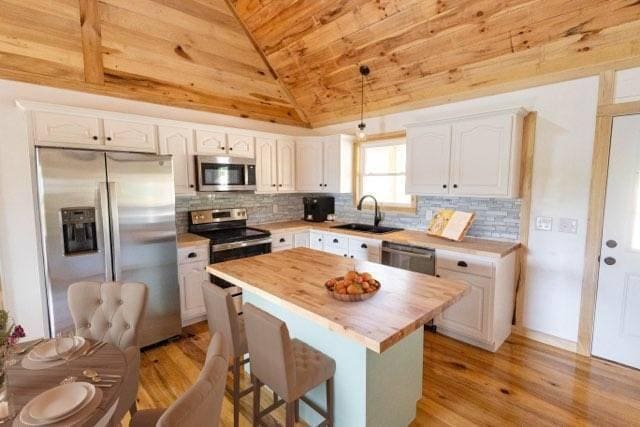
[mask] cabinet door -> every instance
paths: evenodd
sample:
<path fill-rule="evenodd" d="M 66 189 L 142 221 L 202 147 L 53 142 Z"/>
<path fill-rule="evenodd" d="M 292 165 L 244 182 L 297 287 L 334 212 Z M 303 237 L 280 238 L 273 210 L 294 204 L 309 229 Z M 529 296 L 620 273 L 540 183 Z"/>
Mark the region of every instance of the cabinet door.
<path fill-rule="evenodd" d="M 205 314 L 205 309 L 202 291 L 201 287 L 203 282 L 207 282 L 206 266 L 206 262 L 199 262 L 195 263 L 183 264 L 179 266 L 179 270 L 181 295 L 181 304 L 183 320 L 199 316 Z"/>
<path fill-rule="evenodd" d="M 323 241 L 323 251 L 346 257 L 348 257 L 349 246 L 348 245 L 348 236 L 344 235 L 329 233 L 324 233 L 322 237 Z"/>
<path fill-rule="evenodd" d="M 110 147 L 137 151 L 156 152 L 156 143 L 155 126 L 151 124 L 109 119 L 104 119 L 105 146 Z"/>
<path fill-rule="evenodd" d="M 324 191 L 334 193 L 340 193 L 341 166 L 341 148 L 339 138 L 327 138 L 323 145 L 323 187 Z"/>
<path fill-rule="evenodd" d="M 279 139 L 276 144 L 277 150 L 277 179 L 278 191 L 295 191 L 295 143 L 293 140 L 283 139 Z"/>
<path fill-rule="evenodd" d="M 320 251 L 324 250 L 323 240 L 323 236 L 322 233 L 311 231 L 309 234 L 309 246 L 311 249 L 320 250 Z"/>
<path fill-rule="evenodd" d="M 256 138 L 256 188 L 258 192 L 277 192 L 277 186 L 276 179 L 277 177 L 277 164 L 276 141 L 268 138 Z"/>
<path fill-rule="evenodd" d="M 351 237 L 349 237 L 349 257 L 354 259 L 363 260 L 380 263 L 381 255 L 381 241 Z"/>
<path fill-rule="evenodd" d="M 310 247 L 310 232 L 308 231 L 304 231 L 302 232 L 298 232 L 294 234 L 294 248 L 300 247 L 304 247 L 306 248 Z"/>
<path fill-rule="evenodd" d="M 441 278 L 464 283 L 471 287 L 471 291 L 451 307 L 444 311 L 438 325 L 467 337 L 488 342 L 491 335 L 491 326 L 490 322 L 493 304 L 492 301 L 492 280 L 485 277 L 462 273 L 455 272 L 444 269 L 438 269 L 438 273 Z"/>
<path fill-rule="evenodd" d="M 239 157 L 254 158 L 255 156 L 254 145 L 254 137 L 252 136 L 244 135 L 228 134 L 228 155 L 235 157 Z"/>
<path fill-rule="evenodd" d="M 296 151 L 296 186 L 297 190 L 301 191 L 320 192 L 324 191 L 323 172 L 323 138 L 306 138 L 297 142 Z"/>
<path fill-rule="evenodd" d="M 196 154 L 203 155 L 227 155 L 227 150 L 226 135 L 224 132 L 220 132 L 204 130 L 196 130 Z"/>
<path fill-rule="evenodd" d="M 165 154 L 172 155 L 173 162 L 175 190 L 176 194 L 189 194 L 195 192 L 195 187 L 193 147 L 193 133 L 191 129 L 174 127 L 159 126 L 158 130 L 159 136 L 159 150 L 160 154 Z"/>
<path fill-rule="evenodd" d="M 272 235 L 272 252 L 276 252 L 290 249 L 294 247 L 294 237 L 293 233 L 277 233 Z"/>
<path fill-rule="evenodd" d="M 406 194 L 419 194 L 428 195 L 449 194 L 449 174 L 451 142 L 451 125 L 436 125 L 432 126 L 416 127 L 407 128 L 406 176 Z"/>
<path fill-rule="evenodd" d="M 34 112 L 36 135 L 37 142 L 45 142 L 67 144 L 81 144 L 98 146 L 102 144 L 102 135 L 100 131 L 100 122 L 99 118 L 42 112 Z"/>
<path fill-rule="evenodd" d="M 513 116 L 509 115 L 501 115 L 460 122 L 453 125 L 452 164 L 451 178 L 452 194 L 461 195 L 488 196 L 508 196 L 509 190 L 511 147 Z"/>

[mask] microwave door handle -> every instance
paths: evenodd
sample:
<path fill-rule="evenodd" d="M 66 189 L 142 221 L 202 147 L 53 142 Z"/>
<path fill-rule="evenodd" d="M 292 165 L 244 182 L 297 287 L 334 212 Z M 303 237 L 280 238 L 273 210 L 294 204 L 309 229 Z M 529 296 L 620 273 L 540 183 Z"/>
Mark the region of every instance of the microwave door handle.
<path fill-rule="evenodd" d="M 116 182 L 109 182 L 108 184 L 110 201 L 110 209 L 112 229 L 113 255 L 113 262 L 114 280 L 118 282 L 121 278 L 121 257 L 120 236 L 118 210 L 118 201 L 117 197 L 118 185 Z"/>
<path fill-rule="evenodd" d="M 249 185 L 249 165 L 244 165 L 244 169 L 243 167 L 244 173 L 244 184 L 242 185 L 246 186 Z"/>
<path fill-rule="evenodd" d="M 110 233 L 109 210 L 107 183 L 99 183 L 98 194 L 99 192 L 99 209 L 102 225 L 101 223 L 103 234 L 104 260 L 105 268 L 105 281 L 108 282 L 114 280 L 113 275 L 112 265 L 111 242 Z"/>

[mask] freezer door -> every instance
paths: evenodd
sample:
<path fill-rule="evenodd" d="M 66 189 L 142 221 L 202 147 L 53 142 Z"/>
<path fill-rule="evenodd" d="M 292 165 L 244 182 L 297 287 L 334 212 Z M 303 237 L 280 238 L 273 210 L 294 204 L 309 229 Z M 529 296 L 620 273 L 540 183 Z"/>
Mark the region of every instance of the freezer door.
<path fill-rule="evenodd" d="M 158 342 L 181 333 L 175 218 L 175 203 L 172 162 L 170 156 L 162 156 L 127 153 L 107 153 L 106 157 L 112 228 L 113 256 L 113 267 L 116 280 L 123 282 L 140 282 L 146 284 L 148 289 L 148 299 L 140 336 L 140 345 L 145 346 Z"/>
<path fill-rule="evenodd" d="M 105 154 L 101 152 L 47 148 L 36 148 L 39 199 L 45 267 L 45 275 L 50 323 L 50 331 L 53 337 L 57 332 L 74 327 L 67 303 L 67 290 L 70 284 L 81 281 L 100 281 L 111 280 L 111 257 L 109 241 L 109 231 L 105 161 Z"/>

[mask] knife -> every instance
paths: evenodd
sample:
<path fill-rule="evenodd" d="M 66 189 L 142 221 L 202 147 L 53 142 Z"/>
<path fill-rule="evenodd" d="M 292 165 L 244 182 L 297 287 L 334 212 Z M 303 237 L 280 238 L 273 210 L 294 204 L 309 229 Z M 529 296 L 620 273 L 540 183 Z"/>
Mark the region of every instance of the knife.
<path fill-rule="evenodd" d="M 44 341 L 44 338 L 40 338 L 31 343 L 26 344 L 24 347 L 19 350 L 15 351 L 15 353 L 13 354 L 20 355 L 21 355 L 30 351 L 43 341 Z"/>
<path fill-rule="evenodd" d="M 82 356 L 86 356 L 99 345 L 103 342 L 101 341 L 96 341 L 96 342 L 89 346 L 82 354 Z"/>
<path fill-rule="evenodd" d="M 91 350 L 87 355 L 87 356 L 91 356 L 98 350 L 107 344 L 106 342 L 100 342 L 98 345 L 94 346 Z"/>

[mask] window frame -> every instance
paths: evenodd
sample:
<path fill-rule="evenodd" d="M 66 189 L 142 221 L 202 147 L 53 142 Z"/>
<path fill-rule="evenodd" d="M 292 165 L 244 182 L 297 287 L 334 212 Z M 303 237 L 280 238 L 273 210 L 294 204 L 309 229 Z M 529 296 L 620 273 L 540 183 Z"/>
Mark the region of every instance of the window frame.
<path fill-rule="evenodd" d="M 363 167 L 364 149 L 368 146 L 378 146 L 395 145 L 403 142 L 406 146 L 406 137 L 394 135 L 393 137 L 371 139 L 366 141 L 358 141 L 354 142 L 353 194 L 353 204 L 355 208 L 363 194 L 362 188 L 363 184 Z M 411 195 L 411 200 L 409 204 L 402 204 L 383 202 L 378 203 L 380 210 L 391 212 L 396 212 L 413 214 L 417 214 L 417 199 L 415 195 Z M 370 199 L 366 199 L 363 205 L 363 209 L 374 210 L 374 204 Z M 406 168 L 405 170 L 405 178 L 406 176 Z"/>

